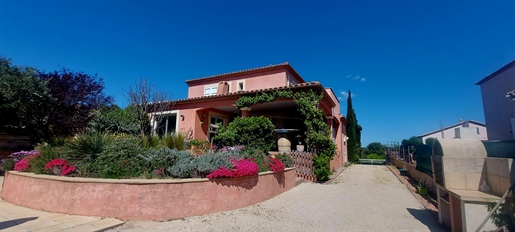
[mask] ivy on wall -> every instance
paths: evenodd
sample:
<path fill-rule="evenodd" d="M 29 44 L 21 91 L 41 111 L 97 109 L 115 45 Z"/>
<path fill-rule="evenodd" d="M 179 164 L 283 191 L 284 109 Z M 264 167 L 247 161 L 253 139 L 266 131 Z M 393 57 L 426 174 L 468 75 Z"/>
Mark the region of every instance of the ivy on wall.
<path fill-rule="evenodd" d="M 319 91 L 316 92 L 310 89 L 311 90 L 296 92 L 294 93 L 290 90 L 277 90 L 273 92 L 265 93 L 265 92 L 249 96 L 242 96 L 236 101 L 236 105 L 238 108 L 247 107 L 260 103 L 271 102 L 283 98 L 293 98 L 298 110 L 305 118 L 304 123 L 306 127 L 306 138 L 305 140 L 308 147 L 316 149 L 318 154 L 312 158 L 318 180 L 327 180 L 331 173 L 330 166 L 330 162 L 334 155 L 336 147 L 330 137 L 331 133 L 323 115 L 323 111 L 318 106 L 320 101 L 323 97 L 323 94 Z"/>

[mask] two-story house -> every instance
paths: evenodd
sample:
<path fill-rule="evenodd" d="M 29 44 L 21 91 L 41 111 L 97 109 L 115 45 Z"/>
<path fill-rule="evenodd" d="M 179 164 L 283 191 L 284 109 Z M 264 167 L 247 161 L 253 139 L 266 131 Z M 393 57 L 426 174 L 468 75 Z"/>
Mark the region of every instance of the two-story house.
<path fill-rule="evenodd" d="M 213 125 L 220 123 L 226 126 L 236 117 L 263 116 L 269 117 L 277 129 L 290 129 L 286 136 L 291 140 L 292 150 L 296 149 L 295 145 L 300 142 L 304 144 L 303 135 L 305 131 L 304 118 L 298 112 L 293 99 L 279 99 L 275 101 L 251 106 L 240 109 L 236 107 L 235 103 L 241 96 L 284 89 L 295 91 L 313 90 L 322 92 L 324 96 L 319 105 L 323 112 L 332 133 L 332 138 L 337 147 L 337 153 L 342 156 L 343 163 L 347 162 L 346 129 L 347 122 L 344 116 L 340 114 L 340 103 L 331 88 L 325 88 L 318 82 L 307 82 L 287 63 L 245 70 L 188 80 L 186 82 L 188 86 L 188 98 L 174 101 L 173 105 L 168 111 L 156 113 L 167 115 L 158 125 L 153 124 L 159 134 L 168 134 L 175 131 L 188 133 L 188 137 L 203 140 L 209 140 L 215 135 L 212 129 Z"/>
<path fill-rule="evenodd" d="M 515 139 L 515 102 L 511 99 L 515 99 L 515 60 L 512 61 L 490 74 L 475 84 L 481 86 L 481 91 L 484 111 L 489 140 L 511 140 Z"/>

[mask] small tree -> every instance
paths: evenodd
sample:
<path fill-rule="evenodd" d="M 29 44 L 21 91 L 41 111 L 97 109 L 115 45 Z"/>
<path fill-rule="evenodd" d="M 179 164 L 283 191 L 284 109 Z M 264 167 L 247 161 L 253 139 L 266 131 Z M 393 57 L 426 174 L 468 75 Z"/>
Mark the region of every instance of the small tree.
<path fill-rule="evenodd" d="M 11 60 L 7 58 L 0 58 L 0 130 L 7 130 L 14 129 L 18 131 L 23 130 L 33 136 L 33 139 L 38 140 L 37 136 L 34 136 L 34 132 L 39 125 L 46 120 L 47 112 L 51 110 L 51 106 L 52 98 L 46 82 L 38 78 L 38 73 L 36 68 L 15 66 L 11 64 Z"/>
<path fill-rule="evenodd" d="M 435 138 L 428 138 L 425 140 L 425 144 L 429 145 L 433 145 L 436 140 Z"/>
<path fill-rule="evenodd" d="M 146 78 L 141 78 L 139 82 L 135 83 L 134 87 L 129 87 L 129 90 L 125 94 L 126 97 L 131 107 L 134 107 L 139 130 L 141 138 L 143 138 L 147 135 L 153 135 L 154 131 L 149 126 L 149 113 L 154 113 L 152 117 L 154 125 L 158 125 L 166 115 L 159 113 L 164 111 L 169 110 L 173 107 L 173 102 L 169 99 L 172 96 L 166 92 L 152 90 L 154 87 L 152 83 L 148 83 Z"/>
<path fill-rule="evenodd" d="M 104 105 L 110 105 L 113 99 L 103 93 L 104 85 L 102 78 L 98 78 L 97 75 L 89 75 L 82 72 L 73 72 L 65 68 L 60 71 L 56 71 L 47 73 L 42 73 L 38 76 L 43 80 L 46 81 L 52 97 L 52 108 L 47 112 L 46 119 L 42 122 L 44 139 L 49 139 L 56 136 L 70 136 L 75 134 L 88 127 L 90 120 L 93 118 L 92 111 L 99 108 Z"/>
<path fill-rule="evenodd" d="M 358 140 L 361 136 L 358 137 L 358 128 L 360 134 L 360 128 L 361 128 L 357 123 L 357 121 L 355 113 L 352 106 L 352 101 L 351 92 L 349 89 L 349 93 L 347 101 L 347 118 L 346 118 L 348 122 L 347 133 L 348 138 L 349 136 L 348 143 L 348 149 L 349 161 L 354 162 L 358 160 L 359 159 L 360 149 L 360 141 Z"/>

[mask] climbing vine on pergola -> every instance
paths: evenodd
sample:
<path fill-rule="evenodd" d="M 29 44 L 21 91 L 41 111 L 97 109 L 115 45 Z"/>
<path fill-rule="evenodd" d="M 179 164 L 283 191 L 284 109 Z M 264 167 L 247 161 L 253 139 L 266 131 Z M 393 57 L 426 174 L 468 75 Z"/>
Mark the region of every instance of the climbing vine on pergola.
<path fill-rule="evenodd" d="M 278 90 L 268 93 L 264 92 L 253 95 L 242 96 L 236 101 L 236 105 L 238 108 L 247 107 L 260 103 L 272 102 L 277 99 L 288 98 L 292 98 L 297 107 L 300 114 L 305 117 L 304 123 L 307 129 L 305 142 L 308 146 L 315 149 L 318 153 L 313 159 L 316 175 L 319 180 L 326 180 L 331 173 L 330 168 L 330 163 L 335 153 L 336 147 L 330 137 L 331 132 L 323 117 L 323 111 L 319 108 L 319 104 L 324 95 L 319 91 L 316 92 L 310 89 L 311 90 L 294 92 L 290 90 Z"/>

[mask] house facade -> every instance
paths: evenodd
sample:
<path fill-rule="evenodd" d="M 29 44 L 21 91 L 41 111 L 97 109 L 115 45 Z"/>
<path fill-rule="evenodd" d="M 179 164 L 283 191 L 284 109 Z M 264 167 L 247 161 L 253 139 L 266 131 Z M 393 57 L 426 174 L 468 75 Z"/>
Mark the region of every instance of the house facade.
<path fill-rule="evenodd" d="M 259 93 L 280 90 L 302 91 L 311 90 L 323 93 L 323 98 L 318 105 L 323 111 L 327 124 L 331 130 L 331 137 L 336 145 L 341 165 L 347 162 L 346 128 L 347 122 L 345 118 L 340 112 L 340 103 L 331 88 L 324 88 L 320 82 L 307 82 L 287 63 L 274 65 L 188 80 L 186 82 L 188 86 L 188 98 L 174 101 L 169 110 L 162 112 L 155 112 L 150 115 L 161 114 L 166 116 L 159 124 L 152 122 L 158 134 L 168 134 L 172 132 L 180 132 L 185 133 L 188 139 L 211 140 L 215 135 L 214 125 L 221 123 L 225 127 L 237 117 L 265 116 L 271 119 L 277 129 L 285 129 L 275 134 L 276 138 L 285 137 L 291 141 L 291 150 L 295 150 L 298 143 L 305 145 L 305 129 L 303 116 L 299 114 L 293 99 L 278 99 L 274 101 L 241 108 L 236 107 L 235 103 L 241 96 L 252 95 Z M 278 151 L 276 146 L 272 151 Z"/>
<path fill-rule="evenodd" d="M 515 75 L 515 60 L 512 61 L 495 71 L 476 83 L 476 85 L 480 85 L 486 124 L 489 136 L 489 140 L 510 140 L 515 139 Z"/>
<path fill-rule="evenodd" d="M 481 140 L 488 140 L 489 135 L 487 132 L 486 124 L 472 120 L 460 120 L 459 123 L 437 130 L 433 131 L 417 136 L 417 137 L 421 139 L 424 144 L 426 144 L 425 140 L 429 138 L 433 138 L 441 140 L 441 139 L 464 138 L 471 138 L 469 137 L 477 138 Z"/>

